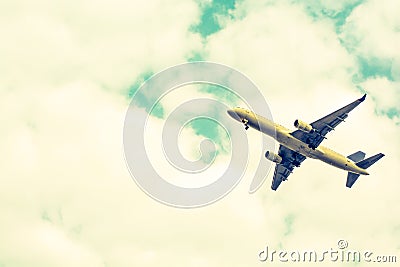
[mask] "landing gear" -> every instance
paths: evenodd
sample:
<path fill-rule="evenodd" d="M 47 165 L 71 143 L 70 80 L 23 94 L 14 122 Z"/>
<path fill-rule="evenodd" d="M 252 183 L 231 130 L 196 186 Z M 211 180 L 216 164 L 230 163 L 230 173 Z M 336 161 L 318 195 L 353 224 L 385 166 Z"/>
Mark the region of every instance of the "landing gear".
<path fill-rule="evenodd" d="M 310 144 L 309 143 L 308 147 L 314 150 L 315 150 L 316 147 L 314 145 Z"/>
<path fill-rule="evenodd" d="M 245 130 L 248 130 L 249 126 L 248 125 L 248 120 L 247 119 L 243 119 L 241 120 L 245 127 Z"/>
<path fill-rule="evenodd" d="M 297 161 L 293 161 L 292 164 L 296 167 L 300 167 L 300 163 Z"/>
<path fill-rule="evenodd" d="M 314 150 L 315 150 L 316 147 L 313 145 L 312 146 L 312 141 L 314 141 L 309 138 L 307 138 L 305 142 L 308 144 L 308 147 Z"/>

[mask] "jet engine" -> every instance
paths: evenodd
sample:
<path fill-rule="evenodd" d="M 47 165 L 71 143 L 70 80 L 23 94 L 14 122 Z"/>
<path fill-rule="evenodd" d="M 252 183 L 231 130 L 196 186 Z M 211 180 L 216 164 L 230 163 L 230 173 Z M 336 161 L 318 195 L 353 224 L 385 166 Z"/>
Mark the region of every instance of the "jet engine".
<path fill-rule="evenodd" d="M 309 133 L 313 131 L 313 129 L 311 125 L 298 119 L 296 119 L 294 123 L 294 126 L 298 129 L 304 132 L 305 132 Z"/>
<path fill-rule="evenodd" d="M 282 157 L 270 151 L 266 151 L 265 156 L 267 159 L 273 162 L 278 163 L 278 164 L 282 162 Z"/>

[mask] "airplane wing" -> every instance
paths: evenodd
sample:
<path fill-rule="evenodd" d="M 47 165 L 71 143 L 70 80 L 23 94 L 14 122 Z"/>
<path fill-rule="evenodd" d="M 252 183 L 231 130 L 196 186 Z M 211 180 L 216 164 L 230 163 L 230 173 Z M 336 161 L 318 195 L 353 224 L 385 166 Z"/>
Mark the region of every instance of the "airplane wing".
<path fill-rule="evenodd" d="M 282 157 L 282 161 L 280 164 L 276 164 L 271 189 L 275 190 L 278 188 L 282 181 L 285 181 L 292 172 L 294 168 L 295 167 L 299 167 L 302 161 L 303 162 L 306 158 L 306 157 L 284 146 L 280 145 L 278 153 L 278 155 Z"/>
<path fill-rule="evenodd" d="M 332 130 L 346 118 L 348 117 L 348 113 L 356 107 L 365 100 L 367 94 L 363 94 L 365 95 L 359 99 L 332 113 L 310 124 L 314 130 L 309 133 L 299 130 L 293 131 L 292 135 L 303 142 L 308 144 L 312 149 L 318 147 L 323 140 L 326 139 L 326 134 Z"/>

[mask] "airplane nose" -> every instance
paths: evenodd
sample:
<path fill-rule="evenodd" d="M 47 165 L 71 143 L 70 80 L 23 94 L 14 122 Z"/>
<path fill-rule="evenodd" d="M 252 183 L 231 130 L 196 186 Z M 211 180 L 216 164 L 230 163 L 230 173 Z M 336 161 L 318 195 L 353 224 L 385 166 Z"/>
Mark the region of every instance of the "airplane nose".
<path fill-rule="evenodd" d="M 240 118 L 240 117 L 236 111 L 231 109 L 232 110 L 228 110 L 227 112 L 229 116 L 238 121 L 242 120 Z"/>
<path fill-rule="evenodd" d="M 228 110 L 227 112 L 229 116 L 233 118 L 237 117 L 237 116 L 236 112 L 232 110 Z"/>

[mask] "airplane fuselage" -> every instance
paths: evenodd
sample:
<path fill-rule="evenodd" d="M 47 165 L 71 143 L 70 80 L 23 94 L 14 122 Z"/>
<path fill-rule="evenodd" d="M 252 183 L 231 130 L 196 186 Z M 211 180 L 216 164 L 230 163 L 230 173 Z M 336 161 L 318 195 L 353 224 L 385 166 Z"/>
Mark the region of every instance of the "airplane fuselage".
<path fill-rule="evenodd" d="M 229 115 L 235 119 L 273 138 L 282 145 L 306 157 L 317 159 L 336 167 L 353 173 L 367 175 L 369 173 L 364 169 L 359 167 L 352 161 L 346 157 L 324 146 L 319 146 L 315 149 L 311 148 L 305 143 L 291 135 L 292 131 L 261 116 L 247 110 L 240 108 L 236 108 L 232 111 L 228 111 Z"/>

